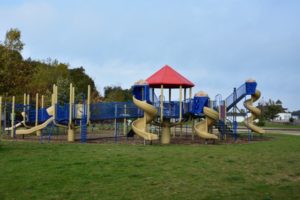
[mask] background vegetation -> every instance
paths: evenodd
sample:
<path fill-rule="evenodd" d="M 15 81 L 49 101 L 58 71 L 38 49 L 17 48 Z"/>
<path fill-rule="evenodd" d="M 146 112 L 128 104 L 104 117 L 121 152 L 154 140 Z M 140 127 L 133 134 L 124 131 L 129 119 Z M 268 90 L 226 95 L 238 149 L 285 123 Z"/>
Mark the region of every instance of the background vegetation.
<path fill-rule="evenodd" d="M 21 40 L 21 31 L 17 29 L 10 29 L 5 35 L 4 42 L 0 43 L 0 94 L 7 96 L 11 96 L 13 95 L 21 97 L 25 93 L 29 94 L 33 96 L 37 93 L 50 96 L 53 84 L 58 85 L 61 96 L 59 97 L 63 102 L 68 97 L 69 89 L 69 84 L 73 83 L 76 88 L 76 94 L 79 95 L 86 94 L 87 90 L 87 85 L 91 85 L 92 95 L 93 101 L 100 101 L 104 100 L 109 101 L 128 101 L 131 97 L 131 92 L 128 90 L 124 90 L 120 87 L 116 86 L 106 86 L 105 89 L 106 89 L 104 99 L 98 91 L 92 78 L 87 75 L 83 66 L 73 68 L 68 64 L 59 62 L 58 60 L 47 59 L 46 61 L 33 60 L 30 58 L 24 59 L 21 53 L 25 45 Z"/>

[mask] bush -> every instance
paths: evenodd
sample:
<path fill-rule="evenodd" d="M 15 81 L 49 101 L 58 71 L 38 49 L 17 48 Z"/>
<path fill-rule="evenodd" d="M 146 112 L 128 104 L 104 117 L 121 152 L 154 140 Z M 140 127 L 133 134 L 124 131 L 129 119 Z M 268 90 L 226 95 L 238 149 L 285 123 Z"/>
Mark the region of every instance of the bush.
<path fill-rule="evenodd" d="M 258 122 L 257 123 L 258 126 L 265 126 L 265 124 L 266 124 L 264 119 L 260 118 Z"/>

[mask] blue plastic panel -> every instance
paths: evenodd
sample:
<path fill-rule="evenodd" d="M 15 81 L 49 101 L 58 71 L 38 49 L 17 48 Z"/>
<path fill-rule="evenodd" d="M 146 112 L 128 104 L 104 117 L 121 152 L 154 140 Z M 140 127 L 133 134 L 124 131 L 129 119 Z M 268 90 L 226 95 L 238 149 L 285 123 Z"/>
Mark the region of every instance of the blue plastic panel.
<path fill-rule="evenodd" d="M 246 82 L 246 91 L 247 95 L 250 95 L 255 94 L 256 90 L 257 84 L 256 82 Z"/>
<path fill-rule="evenodd" d="M 150 93 L 150 89 L 148 85 L 135 85 L 133 86 L 132 87 L 132 92 L 136 99 L 141 100 L 145 100 L 149 103 L 151 102 Z"/>
<path fill-rule="evenodd" d="M 90 110 L 91 116 L 90 115 L 90 120 L 94 121 L 101 120 L 110 119 L 131 118 L 143 117 L 143 112 L 136 106 L 131 102 L 100 102 L 102 103 L 91 104 Z"/>
<path fill-rule="evenodd" d="M 195 115 L 201 115 L 203 114 L 203 110 L 204 106 L 209 106 L 209 97 L 203 96 L 205 97 L 194 97 L 193 101 L 192 112 Z"/>

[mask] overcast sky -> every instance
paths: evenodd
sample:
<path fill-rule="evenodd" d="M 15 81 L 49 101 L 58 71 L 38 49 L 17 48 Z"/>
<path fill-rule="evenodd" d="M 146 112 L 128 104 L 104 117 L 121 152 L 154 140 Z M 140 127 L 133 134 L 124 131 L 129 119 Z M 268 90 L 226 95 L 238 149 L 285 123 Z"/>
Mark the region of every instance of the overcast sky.
<path fill-rule="evenodd" d="M 153 0 L 149 1 L 133 0 L 116 0 L 102 1 L 74 0 L 70 1 L 52 0 L 47 1 L 15 0 L 0 0 L 0 40 L 3 41 L 6 31 L 10 28 L 19 28 L 22 33 L 22 39 L 26 45 L 23 51 L 24 58 L 30 57 L 35 59 L 44 60 L 50 58 L 69 63 L 71 67 L 84 66 L 88 74 L 94 79 L 99 90 L 108 85 L 118 85 L 128 89 L 136 80 L 147 78 L 167 63 L 195 84 L 194 92 L 204 90 L 212 97 L 219 93 L 225 98 L 231 93 L 234 87 L 238 87 L 248 78 L 256 79 L 264 100 L 271 99 L 275 100 L 280 99 L 287 108 L 291 111 L 300 109 L 300 0 L 185 0 Z"/>

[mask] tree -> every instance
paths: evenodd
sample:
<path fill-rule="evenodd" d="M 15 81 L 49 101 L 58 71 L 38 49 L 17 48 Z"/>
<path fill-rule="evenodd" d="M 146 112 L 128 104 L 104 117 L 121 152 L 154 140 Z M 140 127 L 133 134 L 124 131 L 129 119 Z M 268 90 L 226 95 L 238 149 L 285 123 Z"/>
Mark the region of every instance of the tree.
<path fill-rule="evenodd" d="M 131 89 L 123 89 L 119 86 L 107 86 L 105 87 L 104 88 L 104 95 L 105 101 L 112 102 L 126 102 L 132 100 L 132 94 Z"/>
<path fill-rule="evenodd" d="M 275 104 L 280 105 L 282 105 L 282 101 L 281 101 L 278 99 Z"/>
<path fill-rule="evenodd" d="M 33 73 L 33 68 L 25 62 L 24 61 L 20 52 L 14 50 L 10 50 L 8 49 L 4 46 L 0 44 L 0 78 L 1 76 L 0 83 L 0 93 L 16 94 L 27 89 L 27 85 L 30 81 L 31 77 Z"/>
<path fill-rule="evenodd" d="M 86 96 L 88 84 L 91 88 L 91 99 L 94 100 L 95 100 L 100 96 L 97 90 L 95 85 L 94 80 L 85 73 L 85 69 L 81 66 L 82 67 L 71 69 L 70 70 L 70 79 L 76 88 L 77 92 L 75 93 L 78 95 L 84 94 Z"/>
<path fill-rule="evenodd" d="M 278 99 L 275 103 L 273 100 L 269 99 L 269 101 L 263 104 L 259 103 L 258 108 L 261 110 L 262 114 L 262 119 L 268 120 L 272 120 L 276 117 L 278 113 L 284 112 L 288 109 L 282 107 L 282 102 L 279 100 Z"/>
<path fill-rule="evenodd" d="M 24 46 L 24 44 L 21 40 L 21 31 L 16 28 L 11 28 L 10 30 L 6 32 L 6 36 L 4 42 L 4 46 L 9 50 L 14 51 L 21 52 Z"/>
<path fill-rule="evenodd" d="M 50 58 L 48 58 L 44 61 L 39 61 L 29 58 L 25 61 L 21 54 L 24 44 L 21 40 L 21 32 L 17 29 L 10 29 L 7 33 L 3 44 L 0 43 L 0 95 L 8 95 L 23 96 L 25 92 L 33 96 L 37 93 L 48 96 L 47 99 L 51 99 L 52 88 L 53 84 L 58 85 L 59 95 L 59 102 L 69 102 L 69 84 L 72 83 L 76 88 L 76 94 L 87 93 L 87 86 L 91 84 L 91 96 L 92 100 L 96 101 L 100 99 L 100 96 L 91 77 L 86 74 L 83 67 L 73 69 L 69 69 L 69 65 Z"/>

